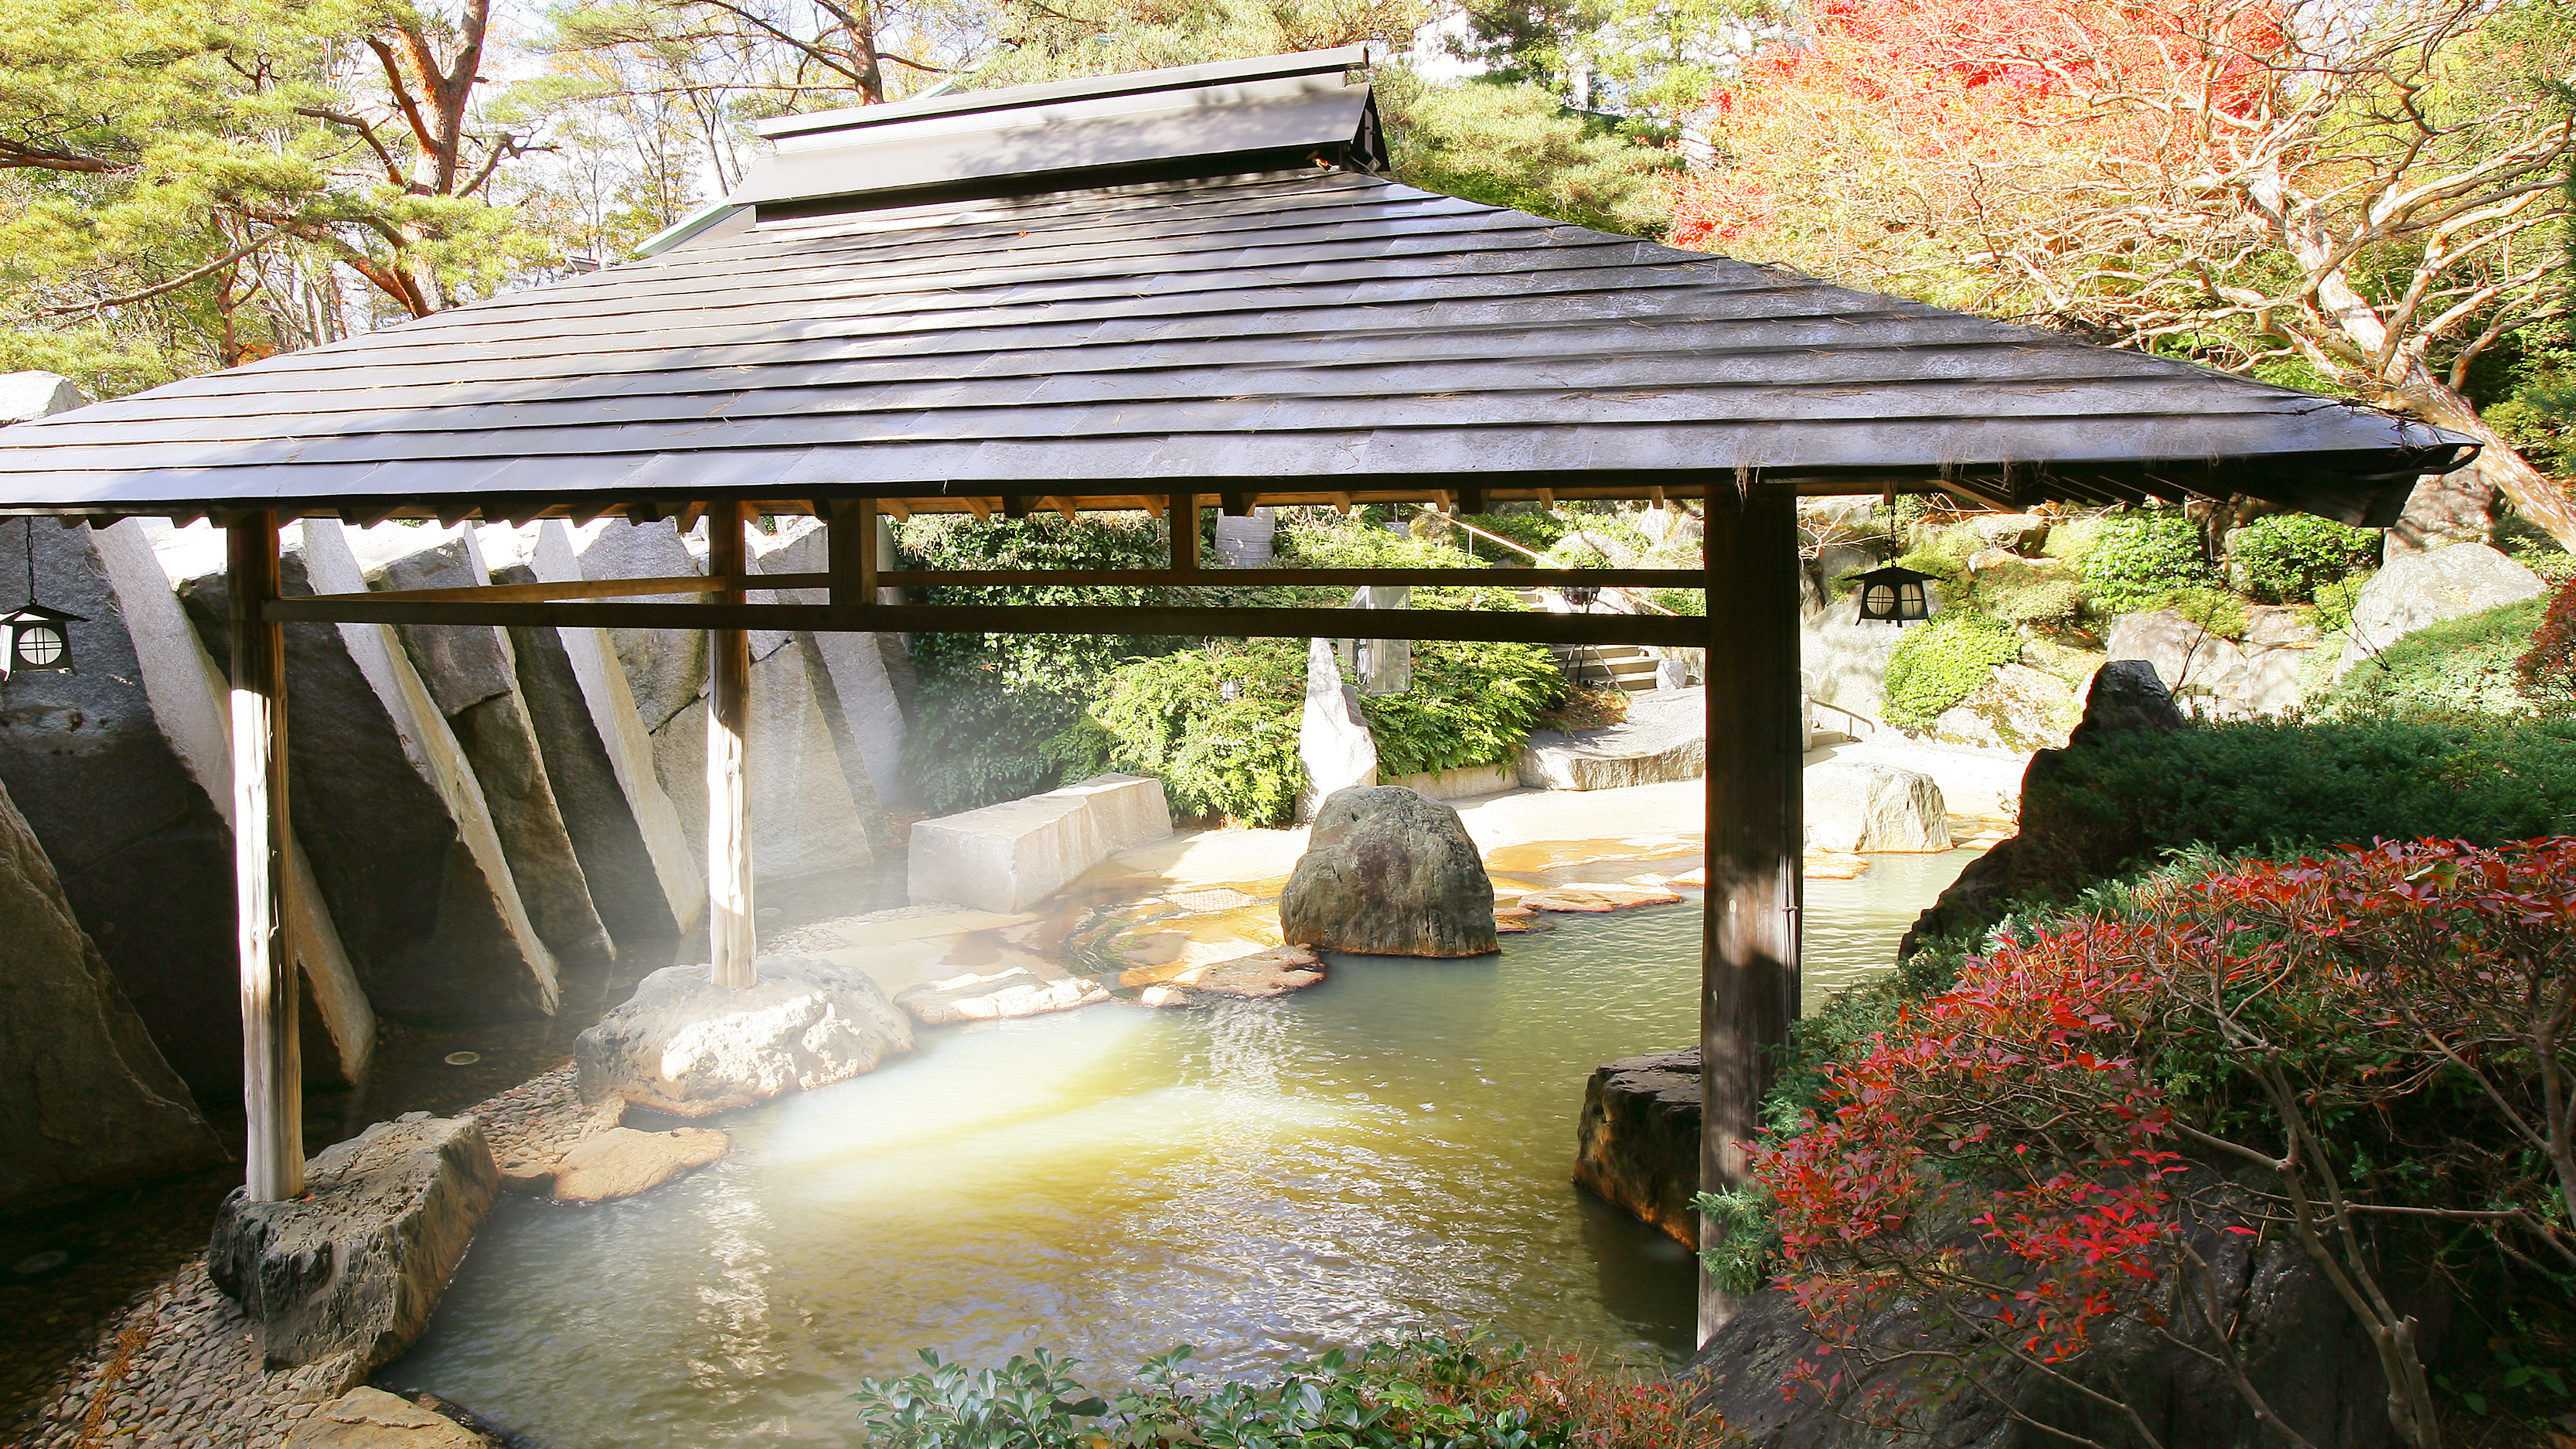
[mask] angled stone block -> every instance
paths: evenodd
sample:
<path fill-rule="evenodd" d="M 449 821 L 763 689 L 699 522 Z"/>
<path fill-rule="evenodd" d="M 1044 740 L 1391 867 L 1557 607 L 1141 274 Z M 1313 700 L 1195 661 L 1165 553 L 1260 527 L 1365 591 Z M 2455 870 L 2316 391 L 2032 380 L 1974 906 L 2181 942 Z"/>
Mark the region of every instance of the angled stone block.
<path fill-rule="evenodd" d="M 544 943 L 562 960 L 591 964 L 614 959 L 615 952 L 561 810 L 526 700 L 519 687 L 514 646 L 506 630 L 483 626 L 395 625 L 417 672 L 471 763 L 524 906 Z M 471 528 L 443 537 L 427 529 L 384 524 L 366 541 L 393 555 L 367 575 L 371 587 L 393 590 L 481 587 L 491 582 Z"/>
<path fill-rule="evenodd" d="M 130 679 L 143 690 L 162 738 L 225 824 L 223 860 L 204 863 L 221 874 L 223 898 L 214 923 L 218 950 L 194 965 L 207 1014 L 193 1023 L 190 1033 L 231 1054 L 225 1083 L 237 1082 L 240 1062 L 230 844 L 233 811 L 228 686 L 172 591 L 172 581 L 154 551 L 145 520 L 130 520 L 90 532 L 90 545 L 112 591 L 135 659 Z M 302 1058 L 308 1083 L 359 1085 L 366 1081 L 377 1033 L 374 1016 L 300 842 L 290 830 L 285 914 L 289 946 L 302 971 L 305 1024 Z"/>
<path fill-rule="evenodd" d="M 99 952 L 78 924 L 54 870 L 26 821 L 4 792 L 0 792 L 0 1213 L 15 1213 L 95 1191 L 220 1162 L 223 1150 L 190 1101 L 187 1088 L 158 1052 Z"/>

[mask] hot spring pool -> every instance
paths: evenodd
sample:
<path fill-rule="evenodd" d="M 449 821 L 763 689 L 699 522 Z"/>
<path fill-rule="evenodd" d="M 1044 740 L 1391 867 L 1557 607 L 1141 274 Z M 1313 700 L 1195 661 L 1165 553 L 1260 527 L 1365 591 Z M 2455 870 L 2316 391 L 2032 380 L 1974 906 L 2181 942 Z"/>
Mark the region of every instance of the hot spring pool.
<path fill-rule="evenodd" d="M 1042 1345 L 1079 1357 L 1097 1382 L 1182 1342 L 1207 1370 L 1238 1370 L 1426 1326 L 1471 1323 L 1651 1363 L 1687 1350 L 1694 1276 L 1680 1246 L 1576 1191 L 1567 1180 L 1584 1080 L 1599 1062 L 1692 1040 L 1700 910 L 1695 901 L 1598 917 L 1560 917 L 1557 930 L 1507 938 L 1500 956 L 1451 962 L 1336 956 L 1328 982 L 1283 1000 L 1173 1013 L 1117 1005 L 924 1035 L 919 1052 L 871 1076 L 723 1117 L 736 1146 L 725 1161 L 637 1198 L 592 1208 L 507 1196 L 484 1226 L 420 1343 L 377 1382 L 438 1393 L 545 1447 L 854 1444 L 845 1397 L 857 1379 L 917 1368 L 916 1348 L 979 1364 Z M 1887 965 L 1896 939 L 1969 857 L 1883 856 L 1857 880 L 1808 882 L 1809 1002 Z"/>

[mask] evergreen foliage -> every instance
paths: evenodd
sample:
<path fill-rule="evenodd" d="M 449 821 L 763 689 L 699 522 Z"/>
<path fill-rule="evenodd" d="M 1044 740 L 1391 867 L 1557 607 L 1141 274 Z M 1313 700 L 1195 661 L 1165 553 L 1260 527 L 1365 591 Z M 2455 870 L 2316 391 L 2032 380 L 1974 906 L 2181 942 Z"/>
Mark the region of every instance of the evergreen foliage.
<path fill-rule="evenodd" d="M 1362 709 L 1376 740 L 1383 779 L 1505 761 L 1525 742 L 1542 715 L 1564 701 L 1568 686 L 1551 653 L 1542 645 L 1427 641 L 1413 643 L 1413 688 L 1400 694 L 1362 696 Z"/>
<path fill-rule="evenodd" d="M 2280 513 L 2265 516 L 2230 534 L 2227 545 L 2230 562 L 2244 588 L 2259 601 L 2276 604 L 2312 602 L 2317 589 L 2373 566 L 2381 545 L 2378 531 L 2353 527 L 2307 513 Z"/>
<path fill-rule="evenodd" d="M 2531 648 L 2550 601 L 2535 598 L 2426 626 L 2367 656 L 2310 707 L 2311 716 L 2322 719 L 2442 720 L 2457 717 L 2522 717 L 2538 712 L 2518 667 Z"/>
<path fill-rule="evenodd" d="M 2203 554 L 2198 529 L 2177 510 L 2142 509 L 2125 511 L 2105 517 L 2086 540 L 2077 564 L 2098 611 L 2113 613 L 2155 608 L 2179 589 L 2216 587 L 2220 581 Z"/>
<path fill-rule="evenodd" d="M 2011 626 L 1969 609 L 1947 609 L 1920 626 L 1906 628 L 1891 652 L 1884 678 L 1882 710 L 1888 723 L 1908 732 L 1928 730 L 1943 712 L 1960 703 L 2020 653 L 2020 641 Z"/>
<path fill-rule="evenodd" d="M 1288 824 L 1305 777 L 1297 749 L 1308 650 L 1301 640 L 1224 641 L 1130 662 L 1106 676 L 1090 709 L 1046 746 L 1046 754 L 1068 782 L 1110 769 L 1162 779 L 1169 804 L 1181 816 L 1219 816 L 1262 827 Z"/>
<path fill-rule="evenodd" d="M 1636 236 L 1659 236 L 1669 221 L 1663 186 L 1680 164 L 1673 153 L 1651 143 L 1652 135 L 1608 117 L 1570 110 L 1558 97 L 1533 85 L 1482 79 L 1435 87 L 1423 85 L 1402 71 L 1389 71 L 1377 92 L 1390 120 L 1396 175 L 1414 185 L 1603 231 Z"/>

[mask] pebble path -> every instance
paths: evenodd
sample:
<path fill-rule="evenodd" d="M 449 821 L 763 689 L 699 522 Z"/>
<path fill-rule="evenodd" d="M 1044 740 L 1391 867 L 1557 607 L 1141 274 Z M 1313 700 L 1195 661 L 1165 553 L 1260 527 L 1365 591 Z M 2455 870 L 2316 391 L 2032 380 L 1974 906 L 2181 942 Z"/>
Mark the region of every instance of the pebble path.
<path fill-rule="evenodd" d="M 0 1449 L 273 1449 L 320 1405 L 356 1386 L 335 1363 L 272 1371 L 262 1364 L 251 1322 L 207 1279 L 202 1252 L 134 1298 L 103 1335 L 66 1367 L 39 1400 L 39 1414 Z M 468 1111 L 482 1120 L 496 1160 L 504 1164 L 550 1160 L 608 1119 L 583 1112 L 575 1095 L 573 1069 L 568 1065 L 486 1099 Z"/>

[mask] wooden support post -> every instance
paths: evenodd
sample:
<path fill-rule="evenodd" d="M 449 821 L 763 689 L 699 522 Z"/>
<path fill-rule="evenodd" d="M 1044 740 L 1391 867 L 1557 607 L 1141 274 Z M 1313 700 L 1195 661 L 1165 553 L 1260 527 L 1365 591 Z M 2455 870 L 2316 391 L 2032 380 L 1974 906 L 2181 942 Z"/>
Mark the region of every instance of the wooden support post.
<path fill-rule="evenodd" d="M 878 580 L 878 515 L 874 499 L 838 499 L 830 502 L 826 536 L 831 605 L 837 610 L 851 611 L 853 625 L 864 629 L 863 613 L 881 603 Z"/>
<path fill-rule="evenodd" d="M 288 836 L 287 733 L 283 625 L 261 619 L 262 606 L 280 594 L 279 523 L 274 512 L 254 512 L 227 523 L 231 674 L 231 738 L 236 909 L 247 1131 L 246 1191 L 250 1200 L 289 1200 L 302 1195 L 304 1165 L 297 972 L 285 931 L 284 868 Z"/>
<path fill-rule="evenodd" d="M 1168 509 L 1171 570 L 1178 573 L 1193 573 L 1200 569 L 1199 507 L 1196 494 L 1173 494 Z"/>
<path fill-rule="evenodd" d="M 1711 1193 L 1743 1186 L 1765 1093 L 1799 1007 L 1803 835 L 1796 504 L 1792 491 L 1726 478 L 1710 488 L 1706 522 L 1707 866 L 1701 1005 L 1702 1091 L 1701 1188 Z M 1704 1344 L 1731 1316 L 1736 1306 L 1701 1270 L 1697 1338 Z M 1703 1223 L 1702 1246 L 1716 1246 L 1723 1232 Z"/>
<path fill-rule="evenodd" d="M 711 950 L 710 979 L 716 985 L 737 989 L 752 987 L 756 979 L 753 886 L 746 763 L 750 655 L 748 631 L 740 629 L 709 630 L 710 658 L 707 777 L 709 820 L 707 851 Z M 736 501 L 709 504 L 709 574 L 733 583 L 713 598 L 739 604 L 746 595 L 738 582 L 747 572 L 744 506 Z"/>

